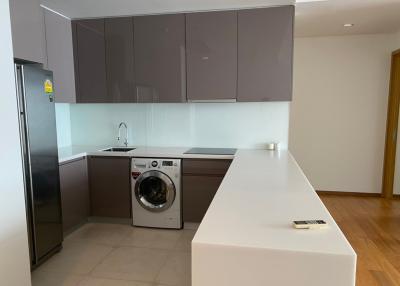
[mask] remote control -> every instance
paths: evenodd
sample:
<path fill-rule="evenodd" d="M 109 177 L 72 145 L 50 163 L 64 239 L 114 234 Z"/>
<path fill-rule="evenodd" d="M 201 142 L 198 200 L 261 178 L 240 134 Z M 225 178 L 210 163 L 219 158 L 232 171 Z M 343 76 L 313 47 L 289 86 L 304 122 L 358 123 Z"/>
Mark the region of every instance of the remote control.
<path fill-rule="evenodd" d="M 294 228 L 299 229 L 318 229 L 323 228 L 327 226 L 327 223 L 323 220 L 309 220 L 305 221 L 294 221 L 293 224 Z"/>

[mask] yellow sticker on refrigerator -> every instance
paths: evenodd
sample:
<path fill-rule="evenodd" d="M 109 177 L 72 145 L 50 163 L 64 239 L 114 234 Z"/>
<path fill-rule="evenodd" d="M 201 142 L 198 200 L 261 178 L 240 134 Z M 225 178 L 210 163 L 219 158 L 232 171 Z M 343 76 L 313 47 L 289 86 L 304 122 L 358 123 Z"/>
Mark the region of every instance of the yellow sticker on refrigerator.
<path fill-rule="evenodd" d="M 44 83 L 44 89 L 46 94 L 54 93 L 53 92 L 53 82 L 52 84 L 51 80 L 47 79 Z"/>

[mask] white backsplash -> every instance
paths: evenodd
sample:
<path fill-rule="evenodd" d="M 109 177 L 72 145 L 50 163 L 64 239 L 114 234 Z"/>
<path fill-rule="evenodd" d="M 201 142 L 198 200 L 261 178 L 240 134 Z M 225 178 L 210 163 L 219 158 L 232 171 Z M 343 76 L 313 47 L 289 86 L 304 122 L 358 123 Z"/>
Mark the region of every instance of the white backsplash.
<path fill-rule="evenodd" d="M 123 121 L 128 124 L 131 145 L 162 146 L 234 147 L 239 148 L 263 148 L 267 142 L 280 142 L 281 149 L 287 149 L 288 143 L 289 108 L 291 103 L 285 102 L 278 102 L 274 103 L 197 103 L 175 104 L 69 104 L 70 115 L 66 115 L 64 104 L 57 104 L 57 125 L 60 139 L 69 138 L 66 134 L 69 125 L 59 118 L 61 117 L 70 122 L 70 140 L 72 145 L 117 145 L 117 131 L 119 123 Z M 69 140 L 64 140 L 63 144 Z"/>
<path fill-rule="evenodd" d="M 70 104 L 56 104 L 56 115 L 57 131 L 57 135 L 58 147 L 66 147 L 72 145 L 71 130 L 70 108 Z"/>

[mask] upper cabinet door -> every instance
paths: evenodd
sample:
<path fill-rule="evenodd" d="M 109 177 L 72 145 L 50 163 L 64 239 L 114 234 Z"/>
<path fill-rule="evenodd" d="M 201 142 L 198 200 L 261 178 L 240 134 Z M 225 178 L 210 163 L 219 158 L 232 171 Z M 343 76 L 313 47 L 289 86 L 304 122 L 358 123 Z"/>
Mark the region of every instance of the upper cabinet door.
<path fill-rule="evenodd" d="M 178 14 L 175 15 L 139 16 L 134 18 L 135 66 L 136 84 L 135 95 L 138 102 L 186 102 L 186 81 L 185 58 L 185 14 Z"/>
<path fill-rule="evenodd" d="M 243 10 L 238 12 L 238 101 L 290 101 L 292 98 L 292 82 L 293 42 L 293 30 L 294 6 L 285 6 L 281 7 L 249 10 Z"/>
<path fill-rule="evenodd" d="M 195 13 L 186 15 L 186 32 L 187 54 L 187 94 L 188 100 L 236 100 L 237 92 L 237 12 L 232 11 L 226 12 Z"/>
<path fill-rule="evenodd" d="M 75 77 L 74 70 L 74 64 L 73 51 L 72 36 L 71 21 L 66 18 L 44 8 L 45 20 L 45 26 L 47 58 L 47 68 L 53 72 L 55 91 L 55 103 L 76 103 Z"/>
<path fill-rule="evenodd" d="M 102 103 L 109 102 L 107 95 L 106 79 L 105 46 L 105 23 L 104 19 L 93 19 L 89 20 L 81 20 L 73 21 L 74 54 L 77 91 L 77 102 L 82 103 Z"/>
<path fill-rule="evenodd" d="M 42 9 L 39 0 L 10 0 L 10 9 L 12 33 L 12 37 L 14 58 L 26 60 L 46 65 L 44 27 L 44 18 Z"/>
<path fill-rule="evenodd" d="M 123 103 L 135 102 L 135 95 L 134 58 L 133 25 L 133 17 L 125 17 L 123 18 L 115 18 L 105 19 L 106 56 L 107 82 L 108 100 L 112 102 Z"/>

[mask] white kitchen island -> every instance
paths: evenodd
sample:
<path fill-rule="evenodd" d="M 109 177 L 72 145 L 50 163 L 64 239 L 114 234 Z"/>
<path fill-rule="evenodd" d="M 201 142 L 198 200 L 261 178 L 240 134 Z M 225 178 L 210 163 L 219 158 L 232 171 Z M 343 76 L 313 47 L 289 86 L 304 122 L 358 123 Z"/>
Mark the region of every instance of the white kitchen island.
<path fill-rule="evenodd" d="M 192 243 L 192 286 L 343 286 L 355 286 L 356 254 L 319 198 L 296 162 L 288 151 L 244 150 L 238 150 L 233 162 L 196 234 Z M 294 220 L 308 220 L 323 219 L 328 223 L 329 228 L 318 230 L 295 230 L 290 223 Z"/>

